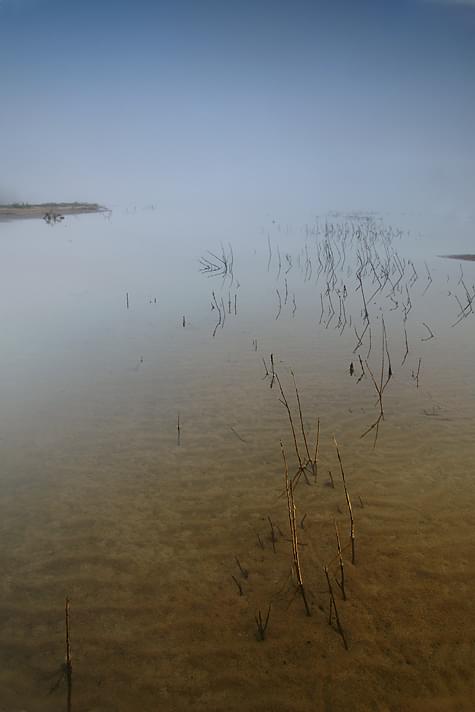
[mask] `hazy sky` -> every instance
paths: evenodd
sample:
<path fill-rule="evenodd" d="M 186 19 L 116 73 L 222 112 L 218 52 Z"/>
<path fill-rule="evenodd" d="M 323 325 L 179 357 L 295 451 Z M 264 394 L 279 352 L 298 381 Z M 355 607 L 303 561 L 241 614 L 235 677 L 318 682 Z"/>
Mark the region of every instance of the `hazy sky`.
<path fill-rule="evenodd" d="M 109 204 L 158 202 L 209 209 L 231 205 L 244 209 L 287 204 L 298 210 L 314 205 L 331 207 L 473 212 L 475 188 L 475 0 L 324 0 L 320 2 L 265 0 L 123 1 L 89 0 L 0 0 L 0 199 L 37 200 L 98 200 Z"/>

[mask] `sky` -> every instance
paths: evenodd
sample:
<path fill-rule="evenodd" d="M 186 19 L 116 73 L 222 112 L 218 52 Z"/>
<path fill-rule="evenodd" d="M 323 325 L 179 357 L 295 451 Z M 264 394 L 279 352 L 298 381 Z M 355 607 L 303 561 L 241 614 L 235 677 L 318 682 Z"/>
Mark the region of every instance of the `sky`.
<path fill-rule="evenodd" d="M 88 0 L 0 0 L 0 201 L 89 200 L 111 205 L 158 203 L 190 211 L 273 211 L 285 206 L 291 213 L 319 208 L 421 211 L 475 215 L 475 0 L 252 0 L 94 1 Z"/>

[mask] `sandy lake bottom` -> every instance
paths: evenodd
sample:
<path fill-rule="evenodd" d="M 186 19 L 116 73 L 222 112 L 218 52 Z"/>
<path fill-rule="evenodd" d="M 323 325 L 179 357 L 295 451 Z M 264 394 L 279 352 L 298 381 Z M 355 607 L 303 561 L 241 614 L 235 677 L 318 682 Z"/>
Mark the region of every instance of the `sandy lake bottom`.
<path fill-rule="evenodd" d="M 67 710 L 64 604 L 69 597 L 72 667 L 72 711 L 303 712 L 376 711 L 467 712 L 475 709 L 475 377 L 474 263 L 440 259 L 408 234 L 374 216 L 327 216 L 303 227 L 289 228 L 271 221 L 242 242 L 204 235 L 172 242 L 148 216 L 77 217 L 53 227 L 34 221 L 1 224 L 3 349 L 1 367 L 0 445 L 2 456 L 0 499 L 0 712 Z M 299 468 L 289 420 L 272 369 L 288 399 L 301 459 L 307 461 L 291 370 L 295 373 L 310 454 L 314 453 L 318 419 L 320 423 L 318 464 L 300 473 L 294 487 L 300 568 L 312 615 L 307 617 L 295 576 L 280 440 L 285 444 L 291 479 Z M 355 566 L 351 561 L 349 514 L 333 437 L 338 441 L 355 522 Z M 348 651 L 331 612 L 323 566 L 328 566 Z M 342 597 L 334 522 L 341 536 L 347 601 Z M 271 606 L 265 641 L 258 640 L 255 618 Z M 380 391 L 385 418 L 363 438 L 380 413 Z"/>

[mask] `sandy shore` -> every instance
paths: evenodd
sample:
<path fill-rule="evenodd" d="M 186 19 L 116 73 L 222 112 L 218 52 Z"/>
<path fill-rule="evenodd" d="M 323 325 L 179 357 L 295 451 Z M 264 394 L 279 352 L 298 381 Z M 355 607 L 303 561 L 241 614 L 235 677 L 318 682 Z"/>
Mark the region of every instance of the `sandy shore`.
<path fill-rule="evenodd" d="M 57 215 L 65 215 L 103 212 L 106 208 L 96 203 L 76 203 L 48 203 L 27 205 L 23 206 L 19 205 L 10 205 L 0 206 L 0 221 L 5 220 L 22 219 L 43 218 L 46 213 L 53 213 Z"/>
<path fill-rule="evenodd" d="M 454 259 L 470 261 L 475 261 L 475 254 L 453 254 L 449 255 L 441 255 L 441 257 L 450 259 Z"/>

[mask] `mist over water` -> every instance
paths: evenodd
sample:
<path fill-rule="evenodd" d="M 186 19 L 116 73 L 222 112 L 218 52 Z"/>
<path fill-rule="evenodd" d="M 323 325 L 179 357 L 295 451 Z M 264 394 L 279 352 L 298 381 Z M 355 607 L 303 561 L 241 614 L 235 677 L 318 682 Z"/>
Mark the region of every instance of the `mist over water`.
<path fill-rule="evenodd" d="M 331 210 L 404 211 L 456 218 L 473 217 L 474 139 L 471 121 L 475 107 L 473 8 L 452 3 L 434 3 L 411 0 L 395 3 L 296 3 L 242 3 L 232 6 L 207 1 L 198 8 L 191 2 L 96 5 L 87 2 L 68 4 L 47 0 L 28 3 L 4 3 L 0 11 L 0 63 L 9 70 L 2 74 L 2 192 L 20 201 L 91 200 L 114 206 L 159 203 L 162 209 L 187 216 L 196 227 L 209 222 L 209 216 L 222 225 L 250 214 L 257 223 L 264 212 L 279 213 L 279 220 L 297 223 L 316 213 Z"/>
<path fill-rule="evenodd" d="M 60 430 L 76 408 L 87 414 L 89 397 L 108 410 L 104 403 L 127 384 L 132 390 L 145 374 L 157 374 L 170 386 L 170 374 L 179 381 L 180 360 L 194 362 L 199 373 L 198 352 L 221 363 L 223 349 L 236 349 L 235 358 L 272 325 L 278 329 L 268 344 L 269 352 L 292 340 L 285 329 L 308 322 L 312 339 L 321 332 L 320 299 L 327 286 L 324 277 L 313 274 L 310 286 L 301 293 L 302 249 L 313 251 L 321 238 L 312 234 L 316 230 L 324 231 L 326 224 L 346 225 L 352 232 L 362 219 L 396 232 L 398 249 L 405 258 L 415 260 L 423 274 L 427 263 L 439 279 L 439 299 L 447 322 L 452 318 L 450 288 L 459 268 L 455 262 L 441 260 L 438 255 L 471 251 L 472 225 L 470 221 L 429 221 L 425 216 L 327 213 L 296 223 L 280 221 L 277 212 L 261 216 L 261 222 L 254 222 L 254 216 L 236 214 L 225 221 L 215 214 L 197 220 L 170 210 L 168 214 L 158 206 L 116 208 L 111 214 L 66 217 L 63 223 L 51 226 L 40 220 L 2 222 L 2 290 L 3 346 L 2 357 L 3 427 L 21 433 L 25 426 Z M 236 274 L 232 286 L 213 274 L 200 273 L 203 258 L 215 261 L 222 251 L 232 250 Z M 239 312 L 216 332 L 216 300 L 235 301 Z M 284 274 L 293 265 L 285 281 L 288 302 L 296 293 L 298 310 L 290 316 L 288 305 L 280 321 L 274 325 L 279 300 L 284 298 Z M 334 331 L 334 325 L 320 335 L 330 352 L 339 347 L 329 335 Z M 344 283 L 350 291 L 358 285 L 350 271 Z M 233 346 L 227 341 L 230 330 L 240 341 Z M 277 254 L 285 266 L 275 275 Z M 350 340 L 343 349 L 346 358 L 351 358 Z M 355 270 L 354 258 L 348 258 L 348 270 Z M 142 392 L 140 388 L 134 396 L 139 407 Z M 429 308 L 434 290 L 423 301 Z M 265 269 L 271 250 L 272 268 Z M 354 319 L 360 318 L 357 298 Z M 285 263 L 285 254 L 295 262 Z"/>
<path fill-rule="evenodd" d="M 475 217 L 475 9 L 470 1 L 252 2 L 61 2 L 57 0 L 5 0 L 0 3 L 0 202 L 91 201 L 109 209 L 95 214 L 67 215 L 59 222 L 0 218 L 0 711 L 48 712 L 67 703 L 64 604 L 70 599 L 73 709 L 94 711 L 317 712 L 380 709 L 425 712 L 473 709 L 475 545 L 474 537 L 474 341 L 475 262 L 441 257 L 474 253 Z M 309 616 L 303 610 L 289 527 L 281 443 L 287 452 Z M 337 436 L 356 522 L 356 561 L 350 553 L 348 507 L 333 439 Z M 271 611 L 267 640 L 258 640 L 253 621 Z M 335 537 L 339 527 L 348 595 L 344 597 Z M 328 566 L 338 604 L 330 603 L 323 566 Z M 332 619 L 337 604 L 345 636 Z"/>

